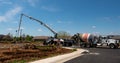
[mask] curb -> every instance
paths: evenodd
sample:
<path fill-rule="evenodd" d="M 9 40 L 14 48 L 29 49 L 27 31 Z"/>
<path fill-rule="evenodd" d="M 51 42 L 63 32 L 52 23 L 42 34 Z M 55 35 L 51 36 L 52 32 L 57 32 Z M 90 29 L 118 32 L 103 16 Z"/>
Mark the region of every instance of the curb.
<path fill-rule="evenodd" d="M 81 53 L 87 50 L 81 49 L 76 49 L 78 50 L 72 53 L 65 54 L 52 57 L 48 58 L 35 61 L 31 62 L 28 63 L 62 63 L 69 60 L 82 55 Z"/>

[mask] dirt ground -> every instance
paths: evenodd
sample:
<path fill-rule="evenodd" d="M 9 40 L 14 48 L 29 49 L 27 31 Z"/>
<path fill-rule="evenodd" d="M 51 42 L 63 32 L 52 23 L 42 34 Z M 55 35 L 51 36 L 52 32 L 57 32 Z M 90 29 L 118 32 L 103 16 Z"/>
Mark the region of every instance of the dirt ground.
<path fill-rule="evenodd" d="M 53 46 L 42 46 L 39 44 L 27 44 L 29 43 L 25 44 L 27 43 L 12 44 L 0 43 L 0 63 L 17 63 L 19 61 L 23 61 L 24 60 L 24 62 L 22 62 L 22 63 L 34 60 L 40 59 L 44 58 L 49 57 L 60 54 L 72 52 L 72 50 L 59 47 Z"/>

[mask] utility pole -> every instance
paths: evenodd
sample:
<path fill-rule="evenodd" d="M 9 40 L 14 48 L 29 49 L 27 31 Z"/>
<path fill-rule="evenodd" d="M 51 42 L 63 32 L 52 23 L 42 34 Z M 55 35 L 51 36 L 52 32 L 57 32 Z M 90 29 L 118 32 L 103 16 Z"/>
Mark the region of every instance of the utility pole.
<path fill-rule="evenodd" d="M 22 43 L 22 29 L 20 29 L 20 40 Z"/>

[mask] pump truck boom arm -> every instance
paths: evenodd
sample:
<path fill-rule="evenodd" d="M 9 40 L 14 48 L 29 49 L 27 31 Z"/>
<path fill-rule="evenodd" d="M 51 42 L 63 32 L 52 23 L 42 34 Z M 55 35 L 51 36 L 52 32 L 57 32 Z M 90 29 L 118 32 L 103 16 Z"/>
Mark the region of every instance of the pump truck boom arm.
<path fill-rule="evenodd" d="M 19 26 L 18 33 L 19 33 L 22 20 L 23 15 L 24 16 L 32 20 L 34 20 L 38 22 L 42 25 L 46 27 L 48 29 L 53 33 L 55 38 L 57 38 L 57 33 L 46 24 L 39 20 L 32 17 L 25 14 L 21 14 Z"/>

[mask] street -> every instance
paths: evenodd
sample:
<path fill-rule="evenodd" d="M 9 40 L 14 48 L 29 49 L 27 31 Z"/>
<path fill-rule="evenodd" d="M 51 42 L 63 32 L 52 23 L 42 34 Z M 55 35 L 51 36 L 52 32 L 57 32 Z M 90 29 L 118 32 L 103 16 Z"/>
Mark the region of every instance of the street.
<path fill-rule="evenodd" d="M 120 63 L 120 47 L 119 49 L 115 49 L 103 48 L 84 48 L 89 51 L 88 53 L 86 52 L 82 53 L 83 55 L 73 59 L 63 63 Z"/>

